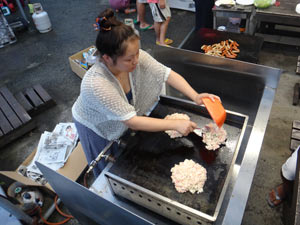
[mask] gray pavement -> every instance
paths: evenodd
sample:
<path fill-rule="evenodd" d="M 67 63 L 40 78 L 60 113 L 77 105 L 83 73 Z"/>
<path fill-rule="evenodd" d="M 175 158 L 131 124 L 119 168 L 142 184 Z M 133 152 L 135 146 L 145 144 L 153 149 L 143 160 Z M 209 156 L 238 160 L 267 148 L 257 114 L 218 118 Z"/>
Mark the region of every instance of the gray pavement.
<path fill-rule="evenodd" d="M 71 0 L 53 1 L 40 1 L 43 7 L 48 13 L 54 29 L 49 33 L 41 34 L 31 25 L 28 31 L 16 34 L 18 41 L 14 44 L 0 49 L 0 86 L 6 85 L 14 94 L 20 91 L 39 83 L 44 87 L 56 102 L 56 106 L 49 109 L 34 118 L 38 125 L 36 129 L 4 147 L 0 151 L 0 170 L 15 170 L 18 166 L 37 146 L 41 133 L 46 130 L 51 132 L 57 123 L 71 121 L 71 107 L 79 93 L 81 79 L 72 72 L 68 60 L 69 56 L 94 44 L 97 33 L 92 26 L 98 13 L 108 7 L 108 1 L 94 0 L 85 1 Z M 277 225 L 282 224 L 282 206 L 272 209 L 268 207 L 265 198 L 269 190 L 275 185 L 280 184 L 280 167 L 290 153 L 289 146 L 292 120 L 300 119 L 300 106 L 292 106 L 293 85 L 300 80 L 299 76 L 295 74 L 296 60 L 300 52 L 298 48 L 275 45 L 265 44 L 260 54 L 259 60 L 261 64 L 279 68 L 283 70 L 270 117 L 248 202 L 243 220 L 243 225 L 262 224 L 270 224 Z M 172 10 L 172 19 L 168 31 L 168 37 L 174 40 L 173 46 L 177 47 L 194 26 L 194 13 L 180 10 Z M 142 48 L 151 53 L 155 45 L 155 36 L 154 31 L 140 32 Z M 121 13 L 117 15 L 121 20 L 126 17 L 135 18 L 135 14 L 125 15 Z M 152 19 L 149 7 L 145 18 L 151 23 Z M 10 180 L 0 175 L 0 181 L 9 184 Z M 55 214 L 51 217 L 51 221 L 58 221 L 62 219 Z M 66 224 L 78 224 L 77 220 L 72 220 Z"/>

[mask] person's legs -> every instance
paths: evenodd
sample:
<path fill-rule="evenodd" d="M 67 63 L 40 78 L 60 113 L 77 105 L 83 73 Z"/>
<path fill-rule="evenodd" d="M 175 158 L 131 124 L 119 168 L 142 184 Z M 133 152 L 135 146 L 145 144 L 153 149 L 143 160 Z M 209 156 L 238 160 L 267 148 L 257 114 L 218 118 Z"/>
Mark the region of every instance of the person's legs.
<path fill-rule="evenodd" d="M 165 41 L 166 37 L 166 34 L 169 22 L 170 22 L 170 17 L 168 17 L 162 24 L 161 22 L 160 31 L 159 41 L 161 45 L 166 45 Z"/>
<path fill-rule="evenodd" d="M 94 160 L 105 147 L 109 142 L 109 141 L 101 137 L 95 133 L 95 132 L 73 119 L 74 122 L 79 136 L 80 142 L 83 148 L 86 157 L 89 165 L 93 160 Z M 93 171 L 95 178 L 98 177 L 101 172 L 105 167 L 107 163 L 104 159 L 101 159 L 98 163 L 94 168 Z M 112 146 L 110 150 L 106 153 L 109 154 L 112 150 L 112 154 L 116 152 L 117 148 L 117 146 L 115 143 L 116 146 Z"/>
<path fill-rule="evenodd" d="M 138 0 L 136 1 L 137 9 L 137 17 L 136 21 L 140 23 L 140 28 L 143 29 L 153 29 L 153 26 L 149 24 L 145 21 L 145 12 L 146 14 L 145 7 L 146 9 L 145 5 L 147 2 L 146 0 L 145 2 L 142 0 Z"/>
<path fill-rule="evenodd" d="M 156 38 L 156 43 L 160 43 L 160 36 L 161 24 L 163 23 L 159 22 L 154 22 L 154 26 Z"/>
<path fill-rule="evenodd" d="M 282 180 L 283 182 L 279 185 L 272 189 L 268 196 L 268 202 L 271 207 L 275 207 L 282 203 L 283 199 L 284 201 L 288 195 L 288 194 L 292 192 L 293 184 L 295 182 L 285 179 L 282 175 Z"/>
<path fill-rule="evenodd" d="M 292 192 L 293 184 L 293 182 L 295 178 L 298 153 L 300 146 L 299 146 L 296 151 L 293 152 L 293 153 L 286 161 L 282 166 L 281 173 L 282 180 L 283 182 L 279 185 L 271 190 L 271 191 L 268 196 L 268 202 L 271 207 L 274 207 L 280 204 L 287 196 L 289 194 Z"/>

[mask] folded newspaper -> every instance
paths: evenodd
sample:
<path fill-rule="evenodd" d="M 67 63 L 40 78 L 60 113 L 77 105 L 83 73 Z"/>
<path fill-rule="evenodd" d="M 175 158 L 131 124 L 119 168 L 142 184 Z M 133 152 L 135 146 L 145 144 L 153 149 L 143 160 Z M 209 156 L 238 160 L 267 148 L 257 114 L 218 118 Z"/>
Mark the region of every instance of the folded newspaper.
<path fill-rule="evenodd" d="M 41 136 L 36 153 L 31 163 L 27 166 L 26 171 L 23 170 L 22 174 L 25 175 L 31 179 L 42 184 L 46 184 L 46 180 L 44 179 L 42 174 L 35 164 L 37 161 L 49 167 L 55 171 L 64 166 L 65 163 L 75 147 L 77 143 L 78 138 L 78 134 L 74 123 L 59 123 L 52 132 L 45 131 Z"/>

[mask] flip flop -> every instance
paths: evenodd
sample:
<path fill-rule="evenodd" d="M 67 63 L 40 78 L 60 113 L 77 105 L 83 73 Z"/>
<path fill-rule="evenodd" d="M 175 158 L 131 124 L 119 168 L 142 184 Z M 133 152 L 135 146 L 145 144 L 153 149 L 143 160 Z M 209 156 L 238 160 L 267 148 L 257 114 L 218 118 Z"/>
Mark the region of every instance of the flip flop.
<path fill-rule="evenodd" d="M 168 47 L 172 47 L 168 45 L 167 44 L 163 45 L 160 44 L 160 42 L 156 41 L 156 45 Z"/>
<path fill-rule="evenodd" d="M 166 38 L 164 42 L 166 45 L 169 45 L 173 43 L 173 40 L 168 38 Z"/>
<path fill-rule="evenodd" d="M 136 19 L 134 19 L 133 22 L 135 24 L 139 24 L 141 22 Z"/>
<path fill-rule="evenodd" d="M 136 12 L 136 9 L 125 9 L 124 12 L 126 14 L 128 14 Z"/>
<path fill-rule="evenodd" d="M 166 45 L 169 45 L 173 43 L 173 40 L 166 38 L 164 42 Z M 156 44 L 159 45 L 160 45 L 160 42 L 156 41 Z"/>
<path fill-rule="evenodd" d="M 276 207 L 282 203 L 285 198 L 281 198 L 278 193 L 278 186 L 274 188 L 274 190 L 273 188 L 269 194 L 268 192 L 267 199 L 268 205 L 272 208 Z M 275 200 L 271 200 L 270 197 L 270 193 L 273 192 L 275 193 Z"/>
<path fill-rule="evenodd" d="M 154 29 L 154 26 L 153 25 L 149 25 L 143 28 L 140 27 L 141 32 L 142 31 L 145 31 Z"/>

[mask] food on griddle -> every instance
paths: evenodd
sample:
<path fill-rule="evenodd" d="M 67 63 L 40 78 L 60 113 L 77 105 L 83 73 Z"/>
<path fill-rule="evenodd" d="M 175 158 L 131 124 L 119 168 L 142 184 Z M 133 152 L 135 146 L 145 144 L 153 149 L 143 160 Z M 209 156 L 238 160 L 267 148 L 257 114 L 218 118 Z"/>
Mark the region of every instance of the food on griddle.
<path fill-rule="evenodd" d="M 206 125 L 205 126 L 202 130 L 203 141 L 206 145 L 206 149 L 211 150 L 215 150 L 219 148 L 221 146 L 219 145 L 225 144 L 225 142 L 227 138 L 227 133 L 223 127 L 219 128 L 216 124 L 212 123 Z"/>
<path fill-rule="evenodd" d="M 190 117 L 188 115 L 180 113 L 175 113 L 168 115 L 163 119 L 174 120 L 190 120 Z M 171 137 L 169 138 L 175 138 L 182 137 L 183 135 L 177 131 L 175 130 L 168 130 L 164 131 Z"/>
<path fill-rule="evenodd" d="M 239 44 L 237 42 L 230 39 L 227 40 L 223 41 L 222 41 L 219 43 L 218 43 L 211 45 L 203 45 L 202 44 L 201 49 L 204 50 L 205 54 L 215 56 L 221 57 L 226 58 L 224 57 L 231 58 L 236 58 L 238 53 L 241 51 L 238 48 Z"/>
<path fill-rule="evenodd" d="M 192 193 L 193 195 L 196 191 L 196 193 L 200 193 L 203 192 L 203 187 L 207 179 L 207 172 L 205 168 L 200 165 L 201 164 L 196 163 L 192 160 L 185 159 L 184 161 L 179 163 L 180 164 L 175 164 L 175 165 L 171 170 L 172 173 L 171 178 L 175 186 L 175 188 L 179 193 L 183 193 L 188 191 Z"/>

